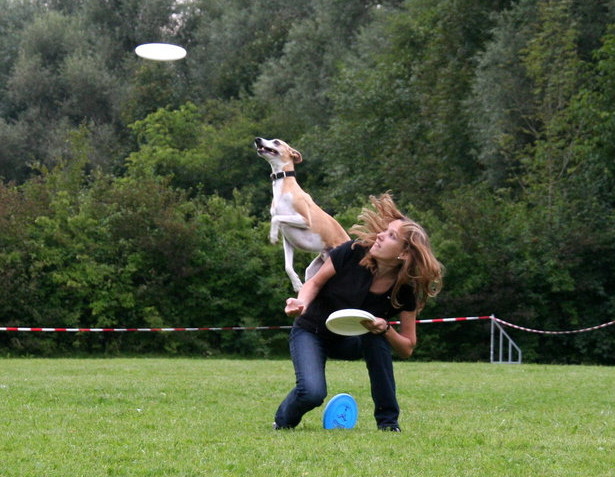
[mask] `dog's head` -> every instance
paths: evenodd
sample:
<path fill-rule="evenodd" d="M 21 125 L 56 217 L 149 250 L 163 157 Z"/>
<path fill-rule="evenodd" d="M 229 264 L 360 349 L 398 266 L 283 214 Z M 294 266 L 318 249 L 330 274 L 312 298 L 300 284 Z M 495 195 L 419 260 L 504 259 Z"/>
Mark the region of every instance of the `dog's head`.
<path fill-rule="evenodd" d="M 294 149 L 282 140 L 274 139 L 269 140 L 257 137 L 254 142 L 258 155 L 266 160 L 273 165 L 277 163 L 280 166 L 290 163 L 298 164 L 303 160 L 300 152 Z"/>

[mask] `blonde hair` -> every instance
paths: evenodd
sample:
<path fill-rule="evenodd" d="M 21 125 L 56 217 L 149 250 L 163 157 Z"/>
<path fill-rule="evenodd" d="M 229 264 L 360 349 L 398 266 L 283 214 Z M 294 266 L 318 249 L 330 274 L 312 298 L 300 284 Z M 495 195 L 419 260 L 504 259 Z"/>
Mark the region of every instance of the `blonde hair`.
<path fill-rule="evenodd" d="M 401 262 L 396 281 L 394 285 L 391 299 L 393 306 L 397 308 L 401 306 L 397 299 L 398 292 L 402 285 L 410 284 L 414 290 L 418 312 L 422 310 L 428 298 L 436 296 L 440 291 L 442 286 L 443 266 L 436 258 L 431 248 L 429 237 L 425 231 L 419 224 L 402 214 L 397 208 L 390 193 L 386 192 L 379 197 L 370 196 L 370 200 L 374 210 L 365 207 L 357 219 L 362 223 L 351 226 L 350 231 L 358 237 L 359 244 L 369 249 L 375 243 L 377 234 L 387 229 L 389 224 L 397 219 L 402 221 L 399 231 L 400 237 L 404 242 L 404 249 L 408 252 Z M 360 264 L 374 272 L 377 268 L 377 263 L 368 251 Z"/>

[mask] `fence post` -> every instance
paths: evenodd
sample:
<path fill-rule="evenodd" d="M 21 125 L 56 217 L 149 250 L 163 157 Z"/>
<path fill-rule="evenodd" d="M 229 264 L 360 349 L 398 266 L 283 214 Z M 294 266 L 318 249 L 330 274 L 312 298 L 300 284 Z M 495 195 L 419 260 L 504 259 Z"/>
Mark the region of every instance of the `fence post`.
<path fill-rule="evenodd" d="M 514 364 L 512 363 L 520 364 L 522 361 L 522 353 L 520 348 L 514 342 L 499 323 L 496 322 L 494 315 L 491 315 L 491 328 L 490 351 L 490 363 L 503 363 Z M 504 347 L 505 341 L 507 344 L 507 355 L 505 360 L 504 353 Z M 498 347 L 498 355 L 496 360 L 495 351 L 496 344 Z M 516 351 L 517 360 L 513 360 L 513 352 Z"/>

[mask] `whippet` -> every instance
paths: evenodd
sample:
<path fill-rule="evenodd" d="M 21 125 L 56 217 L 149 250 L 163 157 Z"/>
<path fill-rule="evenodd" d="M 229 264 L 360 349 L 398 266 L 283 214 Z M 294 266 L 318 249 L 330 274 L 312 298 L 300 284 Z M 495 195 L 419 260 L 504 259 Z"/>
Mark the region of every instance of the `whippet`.
<path fill-rule="evenodd" d="M 302 162 L 301 153 L 279 139 L 269 140 L 257 137 L 254 142 L 258 155 L 268 161 L 272 169 L 271 176 L 273 192 L 273 198 L 270 211 L 271 215 L 270 242 L 276 244 L 280 233 L 282 233 L 285 262 L 285 269 L 296 292 L 300 290 L 302 283 L 293 267 L 294 249 L 320 253 L 306 269 L 305 276 L 306 281 L 313 276 L 327 258 L 330 250 L 350 239 L 343 227 L 332 217 L 319 207 L 299 185 L 295 176 L 294 165 Z"/>

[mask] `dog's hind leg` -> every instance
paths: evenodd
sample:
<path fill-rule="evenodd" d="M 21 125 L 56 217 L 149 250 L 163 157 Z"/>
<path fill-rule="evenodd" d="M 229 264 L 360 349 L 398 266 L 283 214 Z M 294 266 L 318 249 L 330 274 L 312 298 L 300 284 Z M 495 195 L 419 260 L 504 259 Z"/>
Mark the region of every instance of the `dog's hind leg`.
<path fill-rule="evenodd" d="M 314 276 L 324 263 L 328 255 L 323 252 L 321 252 L 308 266 L 305 271 L 305 281 L 309 280 L 313 276 Z"/>
<path fill-rule="evenodd" d="M 293 288 L 295 292 L 299 292 L 302 286 L 302 283 L 298 275 L 295 271 L 293 266 L 294 256 L 294 248 L 292 244 L 283 236 L 283 245 L 285 261 L 285 270 L 291 281 Z"/>

